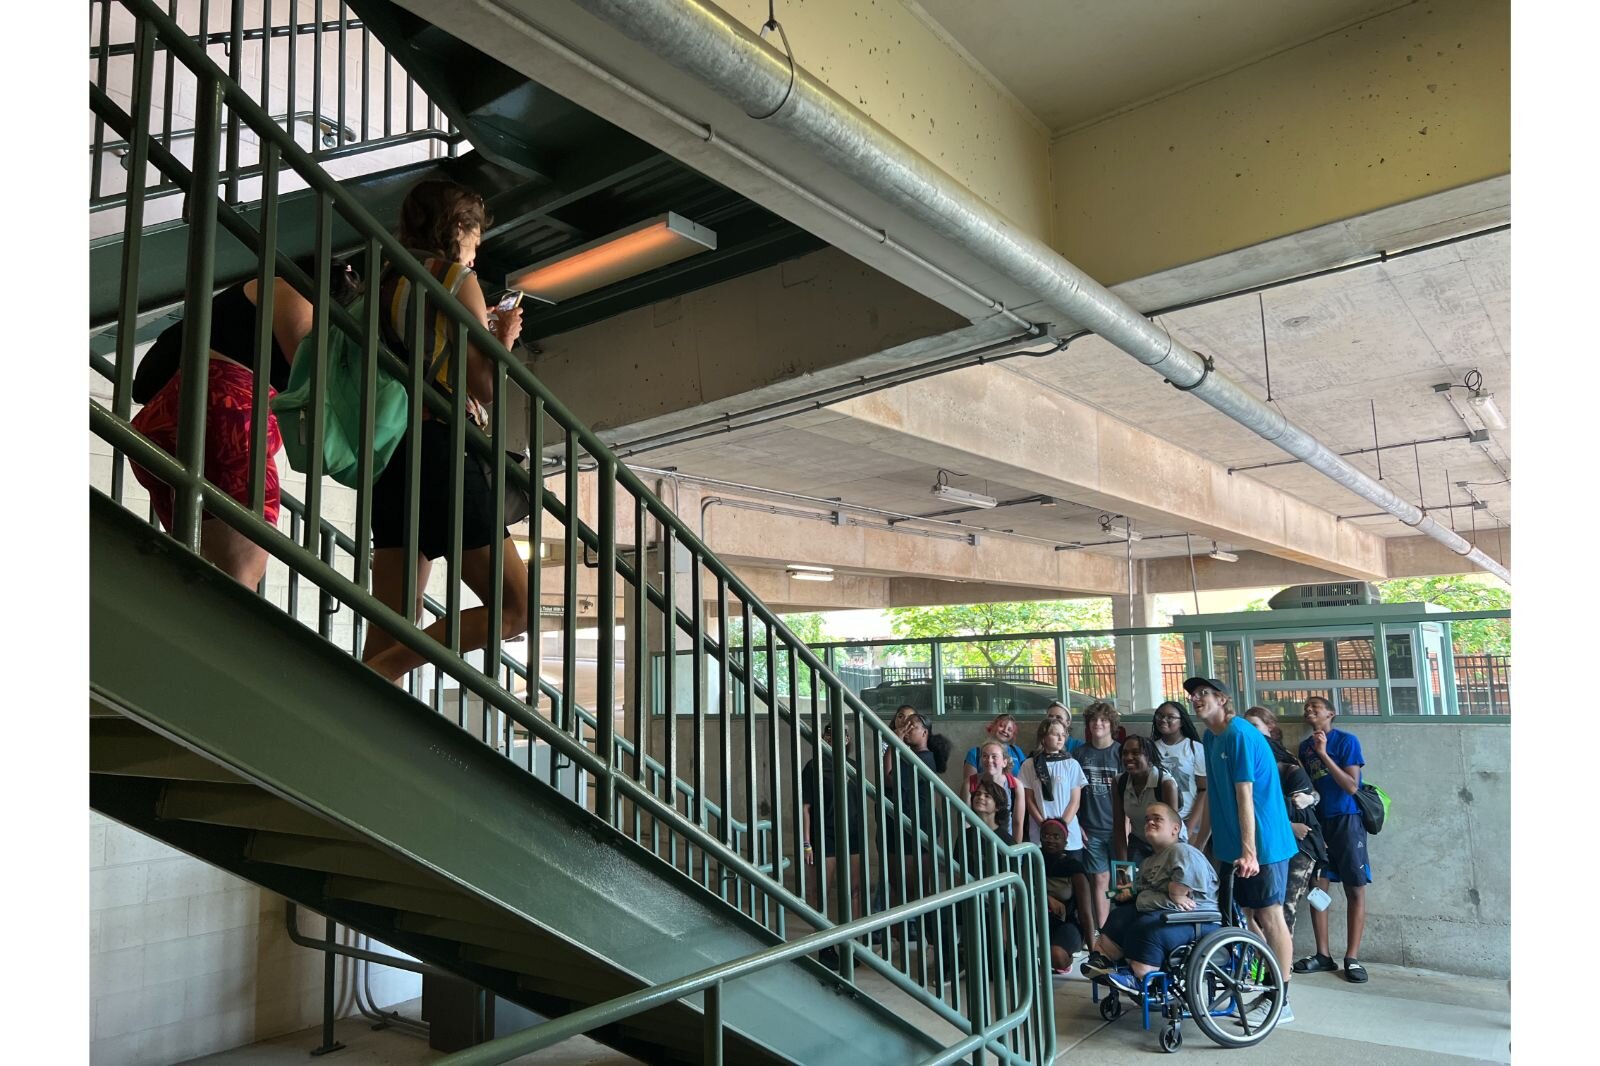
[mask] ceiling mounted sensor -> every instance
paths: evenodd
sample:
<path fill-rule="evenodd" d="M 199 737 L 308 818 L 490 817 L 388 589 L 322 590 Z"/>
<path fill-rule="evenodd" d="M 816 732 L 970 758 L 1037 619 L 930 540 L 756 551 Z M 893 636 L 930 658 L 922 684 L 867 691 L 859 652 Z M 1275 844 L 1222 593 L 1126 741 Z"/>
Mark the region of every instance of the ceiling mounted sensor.
<path fill-rule="evenodd" d="M 1143 539 L 1143 535 L 1130 527 L 1119 528 L 1113 525 L 1113 516 L 1102 514 L 1100 518 L 1101 533 L 1108 538 L 1120 541 L 1133 542 L 1138 542 Z"/>
<path fill-rule="evenodd" d="M 1208 557 L 1213 560 L 1226 563 L 1235 563 L 1239 561 L 1239 556 L 1235 553 L 1220 549 L 1214 541 L 1212 550 L 1208 553 Z"/>
<path fill-rule="evenodd" d="M 789 564 L 786 568 L 786 572 L 791 579 L 805 581 L 830 582 L 834 579 L 833 568 L 800 564 Z"/>
<path fill-rule="evenodd" d="M 717 248 L 717 233 L 671 211 L 618 231 L 507 275 L 506 285 L 548 303 L 559 303 Z"/>
<path fill-rule="evenodd" d="M 935 497 L 968 507 L 990 509 L 997 507 L 999 500 L 993 497 L 957 488 L 948 484 L 949 472 L 940 469 L 935 483 L 930 490 Z"/>

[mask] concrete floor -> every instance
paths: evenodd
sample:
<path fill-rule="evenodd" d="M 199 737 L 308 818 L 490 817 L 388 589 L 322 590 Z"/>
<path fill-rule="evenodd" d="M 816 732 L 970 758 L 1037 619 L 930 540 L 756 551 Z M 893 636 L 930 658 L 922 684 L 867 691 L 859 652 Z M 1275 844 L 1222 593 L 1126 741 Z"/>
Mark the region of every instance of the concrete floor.
<path fill-rule="evenodd" d="M 1279 1030 L 1256 1049 L 1231 1053 L 1227 1063 L 1298 1061 L 1359 1063 L 1363 1066 L 1461 1066 L 1465 1063 L 1506 1063 L 1510 1061 L 1509 998 L 1505 981 L 1460 977 L 1369 962 L 1370 983 L 1353 986 L 1335 974 L 1304 975 L 1293 982 L 1296 1022 Z M 1091 1002 L 1087 983 L 1078 977 L 1055 981 L 1058 1063 L 1089 1056 L 1099 1066 L 1148 1061 L 1147 1056 L 1161 1054 L 1155 1032 L 1142 1032 L 1136 1011 L 1105 1023 Z M 418 1038 L 391 1031 L 374 1032 L 359 1018 L 339 1022 L 336 1035 L 347 1047 L 323 1059 L 331 1066 L 419 1066 L 442 1057 Z M 274 1066 L 306 1063 L 306 1052 L 320 1041 L 320 1030 L 311 1030 L 192 1061 L 207 1066 Z M 551 1051 L 516 1061 L 533 1066 L 630 1066 L 636 1061 L 580 1038 Z M 1187 1022 L 1182 1053 L 1199 1060 L 1224 1052 Z M 415 1017 L 416 1003 L 400 1005 L 401 1013 Z"/>

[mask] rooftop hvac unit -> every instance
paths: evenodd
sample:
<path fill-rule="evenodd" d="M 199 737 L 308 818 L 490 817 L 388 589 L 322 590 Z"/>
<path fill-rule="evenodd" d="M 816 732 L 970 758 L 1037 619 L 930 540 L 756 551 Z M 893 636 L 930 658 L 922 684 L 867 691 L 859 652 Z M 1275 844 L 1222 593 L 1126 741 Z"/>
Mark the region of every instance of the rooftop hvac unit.
<path fill-rule="evenodd" d="M 1299 585 L 1282 590 L 1268 601 L 1268 606 L 1273 609 L 1313 608 L 1343 606 L 1366 606 L 1380 603 L 1379 590 L 1369 582 L 1351 581 L 1337 582 Z"/>

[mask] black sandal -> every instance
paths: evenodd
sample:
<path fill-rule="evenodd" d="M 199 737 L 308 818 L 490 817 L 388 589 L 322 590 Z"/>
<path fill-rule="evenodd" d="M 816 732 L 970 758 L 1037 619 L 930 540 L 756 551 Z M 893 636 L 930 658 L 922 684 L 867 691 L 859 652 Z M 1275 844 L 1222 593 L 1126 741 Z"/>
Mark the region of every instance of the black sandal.
<path fill-rule="evenodd" d="M 1337 972 L 1339 968 L 1330 956 L 1321 954 L 1314 954 L 1295 961 L 1292 965 L 1293 972 L 1301 974 L 1319 972 Z"/>
<path fill-rule="evenodd" d="M 1365 983 L 1368 979 L 1367 972 L 1358 960 L 1347 957 L 1344 959 L 1345 975 L 1346 979 L 1353 983 Z"/>

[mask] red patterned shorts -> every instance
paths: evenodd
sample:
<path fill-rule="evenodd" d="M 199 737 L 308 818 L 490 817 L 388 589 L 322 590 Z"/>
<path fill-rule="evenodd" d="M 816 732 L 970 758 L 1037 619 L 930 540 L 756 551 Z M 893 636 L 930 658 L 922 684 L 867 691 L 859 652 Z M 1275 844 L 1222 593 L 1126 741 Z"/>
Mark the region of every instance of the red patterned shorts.
<path fill-rule="evenodd" d="M 244 506 L 249 508 L 250 436 L 254 384 L 252 372 L 236 362 L 214 355 L 210 358 L 204 477 Z M 155 444 L 176 457 L 181 373 L 175 375 L 132 420 L 132 426 Z M 280 476 L 274 456 L 283 445 L 277 418 L 269 413 L 267 428 L 268 455 L 265 464 L 265 521 L 276 525 L 280 507 Z M 149 492 L 156 512 L 166 530 L 173 528 L 173 492 L 169 486 L 149 471 L 133 463 L 134 476 Z M 269 398 L 277 393 L 269 387 Z"/>

